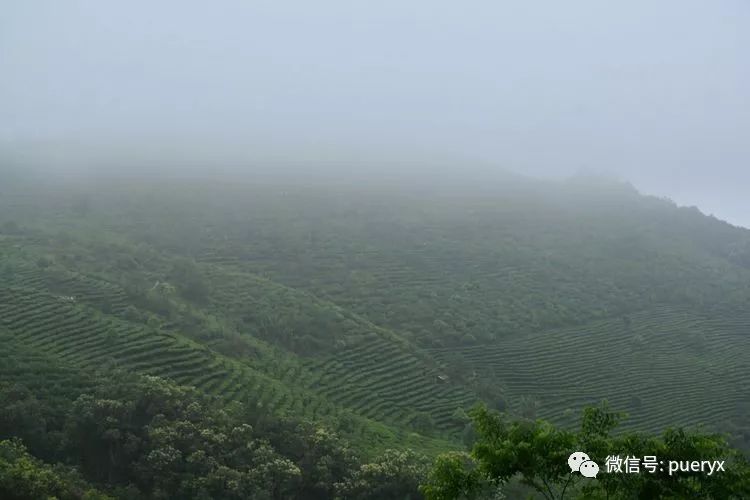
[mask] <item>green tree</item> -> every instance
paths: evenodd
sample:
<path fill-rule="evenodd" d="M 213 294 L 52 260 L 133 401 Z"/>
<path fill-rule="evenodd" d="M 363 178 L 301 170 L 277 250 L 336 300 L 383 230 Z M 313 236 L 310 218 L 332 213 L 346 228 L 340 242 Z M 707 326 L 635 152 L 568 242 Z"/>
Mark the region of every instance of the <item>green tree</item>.
<path fill-rule="evenodd" d="M 580 430 L 576 432 L 560 429 L 545 421 L 511 420 L 506 416 L 481 406 L 471 411 L 477 438 L 470 455 L 450 454 L 439 457 L 421 490 L 428 500 L 446 500 L 450 498 L 477 498 L 488 491 L 488 486 L 503 485 L 513 478 L 532 488 L 546 499 L 581 498 L 591 499 L 672 498 L 740 499 L 750 497 L 750 465 L 740 453 L 730 447 L 723 436 L 682 429 L 668 429 L 660 436 L 647 436 L 636 433 L 611 434 L 623 418 L 621 414 L 609 411 L 606 405 L 595 408 L 586 408 L 583 413 Z M 724 460 L 726 472 L 712 475 L 693 473 L 670 475 L 666 469 L 655 473 L 627 474 L 605 473 L 604 466 L 607 456 L 655 456 L 664 461 Z M 583 450 L 603 468 L 596 479 L 586 479 L 568 469 L 567 460 L 571 453 Z"/>
<path fill-rule="evenodd" d="M 476 462 L 469 454 L 462 452 L 450 452 L 439 456 L 428 475 L 427 479 L 421 490 L 426 498 L 430 500 L 462 500 L 475 498 L 490 489 L 492 484 L 482 473 L 478 467 Z"/>
<path fill-rule="evenodd" d="M 363 465 L 343 482 L 336 485 L 337 498 L 351 500 L 378 500 L 383 499 L 406 500 L 417 500 L 423 498 L 418 485 L 424 481 L 429 469 L 429 463 L 426 457 L 411 450 L 388 450 L 372 462 Z"/>
<path fill-rule="evenodd" d="M 38 460 L 29 454 L 19 439 L 0 441 L 0 497 L 4 500 L 38 500 L 42 499 L 57 500 L 106 500 L 110 498 L 89 486 L 73 471 L 60 467 L 52 467 Z"/>
<path fill-rule="evenodd" d="M 27 443 L 34 443 L 36 450 L 46 448 L 46 438 L 47 424 L 45 416 L 45 409 L 42 404 L 27 387 L 20 384 L 6 385 L 0 385 L 0 399 L 3 403 L 0 407 L 0 440 L 12 437 L 19 437 Z"/>

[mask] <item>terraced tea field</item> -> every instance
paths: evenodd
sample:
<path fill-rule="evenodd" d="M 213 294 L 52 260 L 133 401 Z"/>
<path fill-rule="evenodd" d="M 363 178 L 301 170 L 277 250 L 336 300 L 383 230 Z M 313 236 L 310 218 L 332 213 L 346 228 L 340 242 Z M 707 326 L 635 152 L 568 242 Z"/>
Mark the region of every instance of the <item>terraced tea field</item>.
<path fill-rule="evenodd" d="M 94 384 L 93 378 L 83 373 L 75 366 L 66 363 L 62 363 L 54 357 L 39 352 L 28 346 L 15 342 L 14 336 L 7 330 L 0 326 L 0 349 L 3 361 L 0 365 L 0 385 L 6 384 L 11 385 L 17 384 L 26 388 L 33 394 L 53 399 L 75 399 L 79 395 L 91 389 Z"/>
<path fill-rule="evenodd" d="M 383 329 L 356 315 L 347 316 L 359 324 L 342 335 L 347 347 L 337 349 L 334 355 L 308 361 L 309 386 L 333 401 L 373 419 L 413 426 L 419 413 L 429 415 L 438 429 L 456 430 L 455 409 L 469 407 L 479 399 L 471 388 L 451 380 L 441 382 L 439 378 L 459 357 L 466 373 L 501 388 L 510 410 L 522 414 L 525 406 L 537 407 L 536 416 L 567 424 L 577 423 L 581 407 L 607 400 L 613 408 L 629 413 L 625 426 L 647 431 L 659 431 L 667 426 L 703 424 L 719 428 L 738 413 L 737 402 L 747 398 L 750 385 L 750 367 L 741 361 L 750 357 L 750 314 L 733 313 L 723 316 L 667 306 L 657 306 L 649 310 L 586 323 L 582 326 L 504 334 L 494 343 L 468 347 L 425 349 L 412 347 L 388 337 L 399 334 L 378 335 Z M 265 294 L 257 285 L 241 279 L 247 266 L 237 262 L 229 266 L 213 263 L 216 278 L 230 272 L 233 279 L 216 279 L 224 284 L 214 291 L 224 305 L 236 303 L 239 310 Z M 338 307 L 337 295 L 320 292 L 333 302 L 322 301 L 325 307 Z M 289 302 L 303 292 L 290 288 L 282 302 Z M 507 269 L 499 274 L 513 280 L 518 272 Z M 368 298 L 384 305 L 389 300 L 373 297 Z"/>
<path fill-rule="evenodd" d="M 336 403 L 366 417 L 403 426 L 412 425 L 418 413 L 429 414 L 437 428 L 444 430 L 456 430 L 457 422 L 450 416 L 458 408 L 468 408 L 479 399 L 470 391 L 456 384 L 443 382 L 438 378 L 442 373 L 431 358 L 423 351 L 410 346 L 405 340 L 333 304 L 297 290 L 291 289 L 245 273 L 223 271 L 213 266 L 211 275 L 213 283 L 217 283 L 214 293 L 217 310 L 226 315 L 241 316 L 249 312 L 271 322 L 285 322 L 279 329 L 291 329 L 317 320 L 318 314 L 326 319 L 323 327 L 327 336 L 339 339 L 340 345 L 331 347 L 332 353 L 306 358 L 304 371 L 300 371 L 288 382 L 308 387 Z"/>
<path fill-rule="evenodd" d="M 128 305 L 128 299 L 123 289 L 114 283 L 73 272 L 64 272 L 54 273 L 46 272 L 37 266 L 25 265 L 16 265 L 10 275 L 5 277 L 3 284 L 7 286 L 15 286 L 33 290 L 45 290 L 63 300 L 67 299 L 77 302 L 87 304 L 107 313 L 121 315 Z"/>
<path fill-rule="evenodd" d="M 376 448 L 400 442 L 418 443 L 418 449 L 445 449 L 458 443 L 466 422 L 463 411 L 484 397 L 491 405 L 572 425 L 583 407 L 607 399 L 613 409 L 630 412 L 626 426 L 652 432 L 670 425 L 702 423 L 718 427 L 741 414 L 738 404 L 750 398 L 750 313 L 744 311 L 750 292 L 750 273 L 739 260 L 750 236 L 655 200 L 641 200 L 632 192 L 611 206 L 579 204 L 579 192 L 565 194 L 565 202 L 489 196 L 480 199 L 407 192 L 374 194 L 366 200 L 345 189 L 304 194 L 302 190 L 243 188 L 224 196 L 224 186 L 196 187 L 181 193 L 148 185 L 135 190 L 122 186 L 113 197 L 91 197 L 98 209 L 82 216 L 62 196 L 45 208 L 10 203 L 18 217 L 0 237 L 0 325 L 9 341 L 36 355 L 29 366 L 55 359 L 63 381 L 76 369 L 89 373 L 114 369 L 164 377 L 229 401 L 240 401 L 279 417 L 289 416 L 333 423 L 366 447 Z M 695 238 L 695 228 L 710 227 L 705 237 Z"/>
<path fill-rule="evenodd" d="M 75 372 L 88 373 L 119 368 L 135 373 L 164 377 L 183 385 L 189 385 L 229 401 L 241 401 L 278 416 L 301 416 L 316 420 L 336 419 L 348 414 L 352 433 L 372 448 L 386 447 L 394 437 L 393 431 L 362 417 L 383 416 L 385 423 L 409 423 L 393 416 L 357 408 L 340 400 L 339 394 L 329 394 L 312 390 L 312 373 L 299 364 L 283 364 L 280 357 L 272 370 L 280 378 L 274 378 L 245 363 L 225 357 L 198 343 L 188 340 L 177 334 L 130 322 L 116 315 L 104 313 L 93 307 L 105 305 L 109 311 L 121 296 L 116 286 L 83 276 L 71 276 L 69 280 L 54 279 L 38 269 L 25 268 L 12 276 L 13 285 L 0 286 L 0 324 L 8 346 L 3 350 L 9 354 L 12 346 L 19 346 L 44 358 L 55 361 L 61 374 L 58 378 L 50 374 L 50 380 L 61 380 Z M 446 444 L 413 434 L 410 438 L 426 449 L 442 449 Z M 62 296 L 50 291 L 52 280 L 55 290 L 64 290 Z M 112 293 L 102 296 L 101 289 Z M 17 376 L 2 379 L 11 381 Z M 31 358 L 31 366 L 36 366 Z"/>
<path fill-rule="evenodd" d="M 458 423 L 451 417 L 457 408 L 468 408 L 478 401 L 477 396 L 463 388 L 440 381 L 441 372 L 426 365 L 423 360 L 397 344 L 381 339 L 364 342 L 324 361 L 311 364 L 311 369 L 316 375 L 313 387 L 319 388 L 321 393 L 342 405 L 353 408 L 358 412 L 379 420 L 399 422 L 408 425 L 414 425 L 415 412 L 420 412 L 431 416 L 438 427 L 444 429 L 454 429 Z"/>
<path fill-rule="evenodd" d="M 621 318 L 591 323 L 583 327 L 558 329 L 531 335 L 519 335 L 499 341 L 496 345 L 469 347 L 461 349 L 437 349 L 430 352 L 439 359 L 447 360 L 458 354 L 476 372 L 492 375 L 504 389 L 510 401 L 517 411 L 522 397 L 533 397 L 539 404 L 538 416 L 559 422 L 575 423 L 580 407 L 607 399 L 613 408 L 628 411 L 629 417 L 624 426 L 647 431 L 657 431 L 671 425 L 696 425 L 719 426 L 731 415 L 738 414 L 738 401 L 747 401 L 750 390 L 750 313 L 739 314 L 724 318 L 709 318 L 688 310 L 663 308 L 631 315 L 627 321 Z"/>
<path fill-rule="evenodd" d="M 100 315 L 50 294 L 18 288 L 0 288 L 0 321 L 12 335 L 13 340 L 44 354 L 82 368 L 95 369 L 106 366 L 123 368 L 133 372 L 166 377 L 181 384 L 194 386 L 208 393 L 232 400 L 247 400 L 259 406 L 266 407 L 280 414 L 302 410 L 312 418 L 322 417 L 340 411 L 324 400 L 305 393 L 294 394 L 277 382 L 245 366 L 216 354 L 204 347 L 167 333 L 162 333 L 146 327 L 133 325 L 117 318 Z"/>

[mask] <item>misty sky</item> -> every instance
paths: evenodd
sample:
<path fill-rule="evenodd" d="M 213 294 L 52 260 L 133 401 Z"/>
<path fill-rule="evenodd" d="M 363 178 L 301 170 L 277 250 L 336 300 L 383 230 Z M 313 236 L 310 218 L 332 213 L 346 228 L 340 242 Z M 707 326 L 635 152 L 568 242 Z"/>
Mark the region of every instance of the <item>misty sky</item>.
<path fill-rule="evenodd" d="M 150 155 L 208 164 L 212 162 L 388 162 L 496 166 L 535 175 L 565 176 L 584 168 L 614 172 L 646 192 L 663 195 L 750 228 L 750 4 L 747 0 L 549 1 L 450 1 L 431 0 L 253 1 L 0 1 L 0 144 L 9 149 L 69 151 L 70 157 L 142 161 Z"/>

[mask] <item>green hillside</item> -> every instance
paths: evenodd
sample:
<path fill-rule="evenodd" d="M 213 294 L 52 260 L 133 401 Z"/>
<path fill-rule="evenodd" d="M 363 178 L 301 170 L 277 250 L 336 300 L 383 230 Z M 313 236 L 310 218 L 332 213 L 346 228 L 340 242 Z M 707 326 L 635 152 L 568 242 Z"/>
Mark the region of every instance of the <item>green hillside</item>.
<path fill-rule="evenodd" d="M 573 429 L 583 407 L 605 401 L 630 415 L 623 428 L 657 433 L 670 426 L 702 426 L 731 434 L 739 446 L 749 447 L 747 410 L 750 375 L 750 232 L 664 200 L 639 195 L 631 186 L 602 180 L 577 179 L 552 183 L 497 175 L 479 185 L 415 183 L 364 187 L 346 184 L 254 183 L 248 181 L 19 179 L 4 185 L 0 197 L 0 350 L 9 362 L 0 368 L 0 388 L 22 386 L 49 408 L 48 425 L 66 433 L 65 408 L 82 395 L 103 390 L 98 381 L 123 374 L 163 379 L 186 391 L 184 398 L 209 398 L 218 409 L 239 403 L 261 429 L 278 420 L 325 426 L 350 442 L 362 461 L 375 460 L 389 449 L 413 449 L 428 456 L 463 447 L 472 437 L 467 411 L 479 401 L 522 418 L 542 418 Z M 60 459 L 48 442 L 29 449 L 46 460 Z M 6 429 L 0 439 L 19 437 Z"/>

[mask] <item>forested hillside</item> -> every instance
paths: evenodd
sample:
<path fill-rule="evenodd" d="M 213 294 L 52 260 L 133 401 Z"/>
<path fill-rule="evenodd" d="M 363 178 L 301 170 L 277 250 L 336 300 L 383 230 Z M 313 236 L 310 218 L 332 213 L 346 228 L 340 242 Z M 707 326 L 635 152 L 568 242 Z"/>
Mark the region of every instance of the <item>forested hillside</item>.
<path fill-rule="evenodd" d="M 703 426 L 706 431 L 728 433 L 735 447 L 750 451 L 750 365 L 750 232 L 663 199 L 643 196 L 626 183 L 581 177 L 555 183 L 502 175 L 453 183 L 411 178 L 392 184 L 233 179 L 32 177 L 0 173 L 0 270 L 0 472 L 30 490 L 17 498 L 43 498 L 34 491 L 54 491 L 58 498 L 413 498 L 437 455 L 471 447 L 478 433 L 469 411 L 479 402 L 519 420 L 545 419 L 565 430 L 578 426 L 582 408 L 602 402 L 628 414 L 619 428 L 658 434 L 673 426 Z"/>

